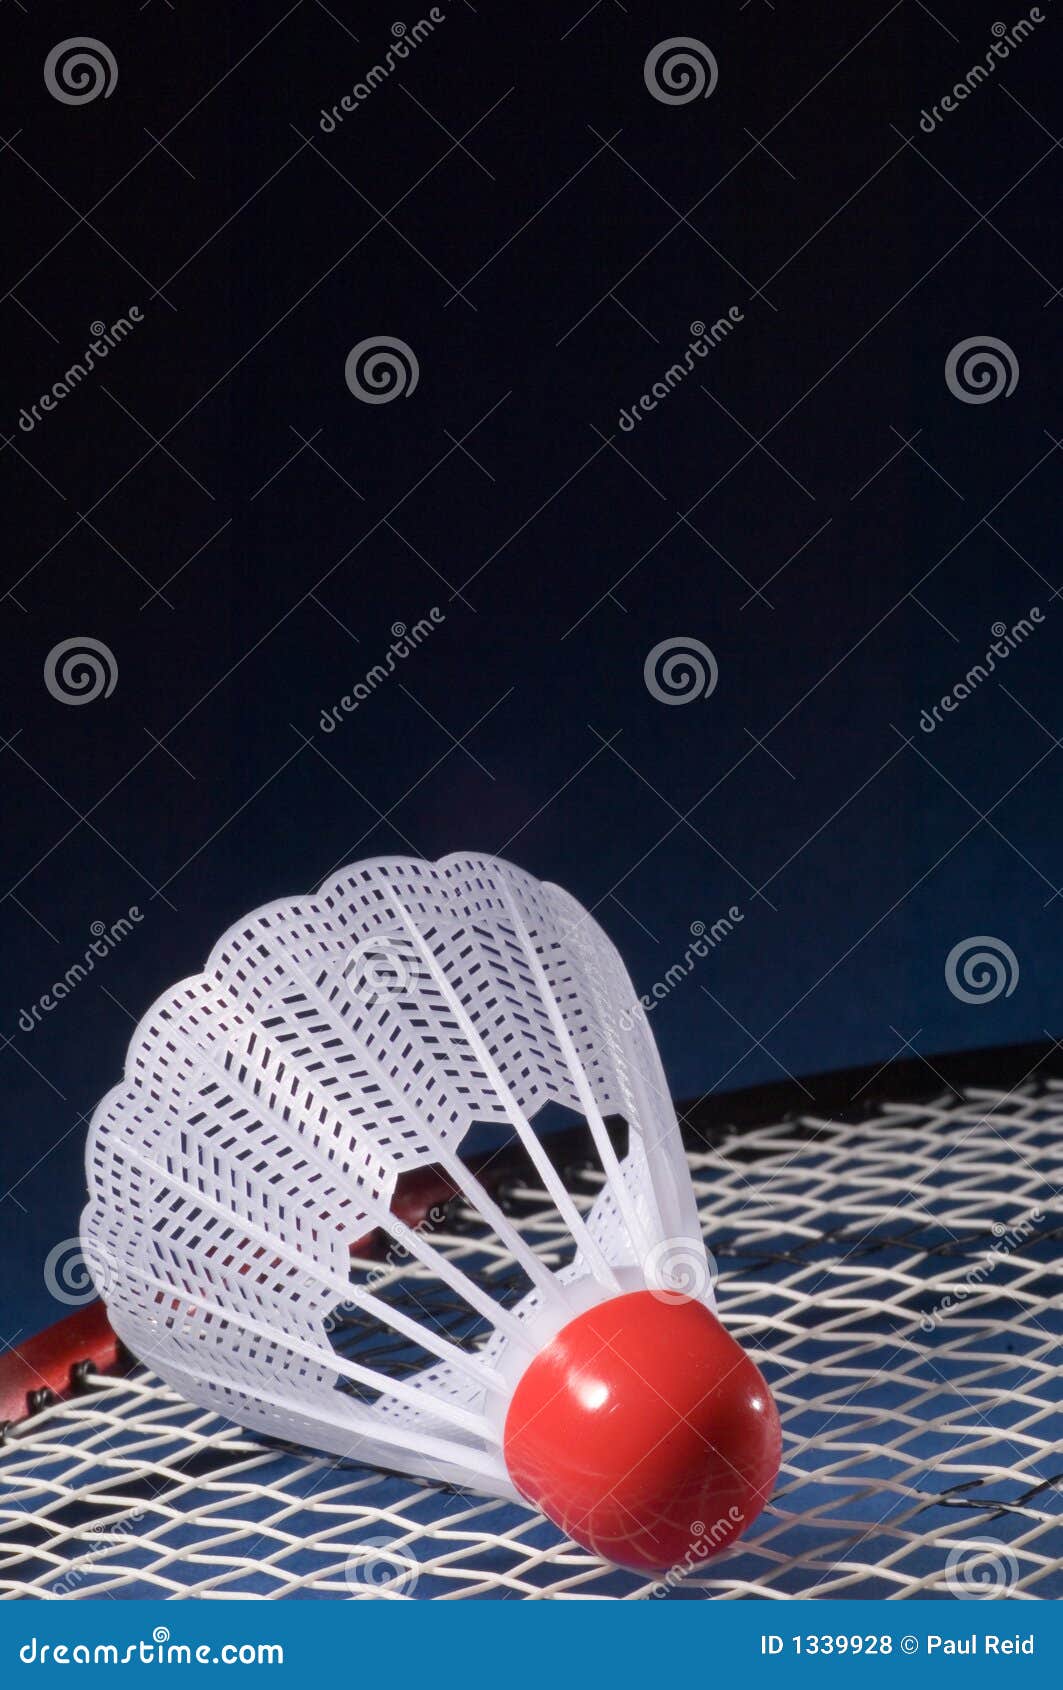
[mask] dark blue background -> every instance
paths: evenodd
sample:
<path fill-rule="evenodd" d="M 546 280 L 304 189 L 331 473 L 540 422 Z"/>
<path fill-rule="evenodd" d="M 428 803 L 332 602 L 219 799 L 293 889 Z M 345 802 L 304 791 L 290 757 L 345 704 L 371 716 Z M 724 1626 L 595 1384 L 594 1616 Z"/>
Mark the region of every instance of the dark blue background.
<path fill-rule="evenodd" d="M 563 883 L 598 914 L 645 992 L 685 952 L 692 924 L 741 909 L 742 924 L 652 1016 L 674 1091 L 687 1096 L 857 1062 L 1052 1035 L 1061 1011 L 1059 569 L 1060 71 L 1063 7 L 929 137 L 918 120 L 986 52 L 1000 7 L 958 0 L 839 6 L 615 4 L 451 5 L 429 40 L 330 135 L 316 122 L 388 49 L 395 12 L 343 3 L 176 9 L 5 6 L 0 31 L 6 68 L 2 500 L 8 521 L 0 698 L 3 770 L 2 1337 L 56 1317 L 41 1274 L 48 1250 L 77 1229 L 87 1114 L 118 1074 L 134 1022 L 169 983 L 198 969 L 219 932 L 258 902 L 304 891 L 360 855 L 483 848 Z M 56 41 L 85 32 L 106 40 L 120 67 L 112 95 L 75 108 L 51 98 L 41 68 Z M 642 66 L 653 45 L 676 34 L 703 38 L 720 64 L 713 97 L 671 107 L 648 94 Z M 420 364 L 416 392 L 386 405 L 362 405 L 344 385 L 347 352 L 372 334 L 404 339 Z M 50 697 L 41 674 L 50 649 L 76 634 L 104 641 L 118 664 L 113 695 L 76 709 Z M 1021 374 L 1010 398 L 964 405 L 945 386 L 944 361 L 957 341 L 988 333 L 1012 347 Z M 720 671 L 712 697 L 667 708 L 643 684 L 650 647 L 686 635 L 711 647 Z M 1014 993 L 969 1006 L 946 989 L 945 955 L 971 934 L 998 936 L 1020 961 Z M 92 319 L 113 320 L 138 304 L 142 326 L 30 435 L 17 417 L 85 349 Z M 692 320 L 714 321 L 737 305 L 745 321 L 633 434 L 617 419 L 687 348 Z M 1032 604 L 1046 615 L 1035 635 L 932 736 L 918 720 Z M 319 719 L 434 605 L 446 620 L 385 685 L 327 736 Z M 146 918 L 31 1034 L 18 1017 L 133 904 Z"/>

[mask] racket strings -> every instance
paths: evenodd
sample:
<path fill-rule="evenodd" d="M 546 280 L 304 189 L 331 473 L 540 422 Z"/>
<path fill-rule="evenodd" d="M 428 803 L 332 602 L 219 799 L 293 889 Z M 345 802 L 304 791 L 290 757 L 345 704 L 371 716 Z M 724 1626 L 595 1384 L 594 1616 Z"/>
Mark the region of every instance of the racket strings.
<path fill-rule="evenodd" d="M 778 1491 L 752 1534 L 723 1555 L 660 1587 L 597 1562 L 537 1516 L 508 1505 L 269 1447 L 185 1404 L 141 1369 L 129 1381 L 91 1380 L 96 1388 L 17 1427 L 0 1454 L 0 1592 L 21 1595 L 356 1597 L 707 1597 L 1012 1595 L 1032 1599 L 1063 1596 L 1060 1236 L 1063 1175 L 1063 1087 L 1004 1095 L 986 1090 L 921 1106 L 888 1104 L 854 1125 L 804 1118 L 731 1135 L 690 1155 L 701 1219 L 720 1270 L 718 1293 L 725 1322 L 756 1356 L 778 1399 L 784 1422 L 784 1468 Z M 456 1341 L 479 1343 L 465 1304 L 409 1261 L 377 1265 L 382 1291 L 428 1309 Z M 492 1295 L 520 1294 L 524 1276 L 484 1244 L 475 1214 L 453 1203 L 438 1231 L 439 1244 L 470 1274 L 495 1276 Z M 527 1247 L 549 1262 L 565 1236 L 554 1207 L 530 1179 L 513 1179 L 503 1200 Z M 332 1340 L 357 1359 L 386 1356 L 388 1369 L 415 1365 L 400 1335 L 382 1333 L 355 1308 L 339 1320 Z M 601 1187 L 601 1170 L 572 1166 L 564 1174 L 574 1202 L 585 1211 Z"/>

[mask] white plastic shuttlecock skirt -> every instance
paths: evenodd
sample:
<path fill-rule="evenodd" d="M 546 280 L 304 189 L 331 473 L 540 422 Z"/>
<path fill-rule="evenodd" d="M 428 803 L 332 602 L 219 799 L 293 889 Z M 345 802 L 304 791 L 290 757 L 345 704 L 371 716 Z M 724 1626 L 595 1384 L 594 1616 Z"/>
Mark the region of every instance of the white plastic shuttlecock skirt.
<path fill-rule="evenodd" d="M 544 1344 L 576 1315 L 613 1295 L 645 1287 L 691 1292 L 712 1307 L 712 1291 L 687 1164 L 658 1056 L 634 990 L 614 946 L 574 898 L 496 858 L 458 854 L 435 863 L 382 857 L 337 872 L 314 897 L 270 903 L 238 923 L 217 944 L 204 971 L 162 996 L 136 1029 L 122 1082 L 99 1103 L 86 1150 L 90 1197 L 82 1219 L 83 1250 L 116 1332 L 129 1349 L 186 1397 L 244 1426 L 306 1447 L 495 1494 L 516 1496 L 502 1455 L 505 1414 L 515 1383 Z M 506 1307 L 433 1244 L 430 1228 L 410 1229 L 389 1212 L 399 1175 L 434 1163 L 484 1218 L 529 1283 L 523 1298 Z M 513 1130 L 572 1235 L 571 1259 L 556 1272 L 543 1263 L 460 1158 L 469 1129 L 484 1123 Z M 350 1247 L 378 1225 L 487 1322 L 480 1347 L 467 1348 L 351 1280 Z M 546 1103 L 565 1105 L 588 1121 L 606 1180 L 589 1215 L 577 1210 L 531 1123 Z M 436 1359 L 402 1379 L 343 1358 L 330 1340 L 334 1310 L 354 1305 Z M 603 1118 L 616 1115 L 628 1124 L 628 1153 L 618 1160 Z"/>

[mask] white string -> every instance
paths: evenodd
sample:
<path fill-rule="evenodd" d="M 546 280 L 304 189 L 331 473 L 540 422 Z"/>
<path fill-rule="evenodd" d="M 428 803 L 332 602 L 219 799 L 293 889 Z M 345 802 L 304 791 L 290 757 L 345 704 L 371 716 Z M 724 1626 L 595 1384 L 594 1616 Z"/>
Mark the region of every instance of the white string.
<path fill-rule="evenodd" d="M 1050 1245 L 1034 1233 L 944 1314 L 931 1340 L 919 1328 L 920 1313 L 954 1291 L 1002 1226 L 1040 1210 L 1059 1233 L 1063 1182 L 1063 1087 L 1051 1082 L 1046 1096 L 979 1090 L 973 1102 L 888 1106 L 858 1125 L 811 1118 L 735 1134 L 710 1153 L 690 1157 L 699 1207 L 713 1247 L 731 1237 L 719 1286 L 723 1321 L 758 1358 L 779 1402 L 784 1424 L 784 1475 L 769 1507 L 747 1538 L 685 1579 L 682 1597 L 951 1597 L 949 1556 L 964 1564 L 980 1540 L 996 1540 L 1014 1597 L 1063 1598 L 1063 1552 L 1058 1515 L 1059 1345 L 1063 1330 Z M 193 1407 L 144 1372 L 39 1413 L 9 1434 L 0 1460 L 0 1595 L 360 1597 L 360 1572 L 382 1537 L 415 1581 L 400 1596 L 645 1599 L 652 1585 L 602 1564 L 524 1510 L 262 1448 L 212 1413 Z M 567 1229 L 539 1191 L 517 1187 L 524 1243 L 543 1257 L 555 1253 Z M 473 1233 L 457 1243 L 474 1278 L 486 1259 Z"/>

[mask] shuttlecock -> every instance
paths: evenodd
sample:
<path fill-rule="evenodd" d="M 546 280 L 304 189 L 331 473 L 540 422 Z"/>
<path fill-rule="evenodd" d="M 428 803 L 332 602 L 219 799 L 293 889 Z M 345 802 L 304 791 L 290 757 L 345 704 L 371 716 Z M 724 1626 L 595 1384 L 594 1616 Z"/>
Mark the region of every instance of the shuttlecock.
<path fill-rule="evenodd" d="M 490 856 L 455 855 L 435 864 L 391 857 L 354 865 L 333 876 L 315 897 L 266 905 L 235 925 L 214 948 L 205 970 L 160 998 L 133 1035 L 123 1080 L 97 1107 L 89 1133 L 83 1249 L 116 1331 L 131 1351 L 186 1397 L 260 1433 L 355 1460 L 534 1504 L 580 1544 L 622 1565 L 657 1570 L 727 1546 L 757 1517 L 777 1473 L 781 1441 L 775 1405 L 757 1368 L 719 1323 L 685 1155 L 657 1052 L 618 953 L 586 911 L 563 891 Z M 405 1224 L 391 1210 L 399 1176 L 433 1164 L 478 1213 L 522 1278 L 522 1294 L 506 1303 L 488 1277 L 472 1278 L 422 1229 Z M 460 1154 L 472 1127 L 505 1128 L 555 1205 L 571 1244 L 556 1270 L 534 1252 Z M 350 1246 L 379 1227 L 468 1308 L 471 1339 L 351 1276 Z M 548 1102 L 579 1112 L 589 1126 L 605 1182 L 589 1213 L 573 1200 L 532 1123 Z M 352 1305 L 398 1336 L 423 1365 L 404 1372 L 345 1358 L 330 1340 L 334 1310 Z M 605 1118 L 626 1123 L 626 1154 L 616 1152 Z"/>

